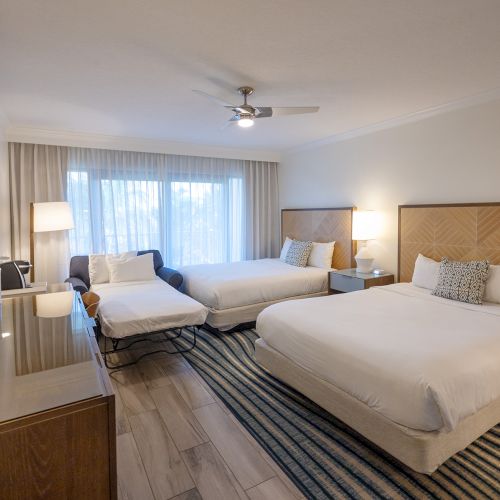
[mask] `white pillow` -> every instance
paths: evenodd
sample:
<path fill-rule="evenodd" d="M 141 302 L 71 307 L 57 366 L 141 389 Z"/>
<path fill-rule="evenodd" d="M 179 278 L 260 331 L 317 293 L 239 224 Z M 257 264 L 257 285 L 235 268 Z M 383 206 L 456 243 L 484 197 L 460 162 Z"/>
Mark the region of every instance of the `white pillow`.
<path fill-rule="evenodd" d="M 147 253 L 142 255 L 126 259 L 114 256 L 107 256 L 107 262 L 109 270 L 110 283 L 115 283 L 131 281 L 147 281 L 154 280 L 156 277 L 154 268 L 153 253 Z"/>
<path fill-rule="evenodd" d="M 106 258 L 106 254 L 89 254 L 89 270 L 90 284 L 93 285 L 93 284 L 108 283 L 109 281 L 109 272 L 107 263 Z M 117 254 L 111 254 L 118 258 L 129 258 L 133 257 L 137 255 L 137 251 L 130 251 Z"/>
<path fill-rule="evenodd" d="M 412 280 L 412 284 L 419 287 L 434 290 L 436 287 L 438 282 L 440 263 L 432 259 L 426 257 L 419 253 L 415 263 L 415 265 Z"/>
<path fill-rule="evenodd" d="M 291 239 L 287 236 L 283 245 L 280 255 L 280 260 L 284 261 L 286 260 L 286 256 L 291 245 L 293 241 L 292 239 Z"/>
<path fill-rule="evenodd" d="M 331 269 L 332 267 L 332 260 L 334 249 L 335 241 L 332 242 L 324 243 L 313 242 L 312 249 L 308 259 L 307 265 L 320 268 Z"/>
<path fill-rule="evenodd" d="M 485 291 L 483 299 L 484 301 L 489 302 L 500 303 L 500 265 L 490 265 L 488 277 L 486 283 Z"/>

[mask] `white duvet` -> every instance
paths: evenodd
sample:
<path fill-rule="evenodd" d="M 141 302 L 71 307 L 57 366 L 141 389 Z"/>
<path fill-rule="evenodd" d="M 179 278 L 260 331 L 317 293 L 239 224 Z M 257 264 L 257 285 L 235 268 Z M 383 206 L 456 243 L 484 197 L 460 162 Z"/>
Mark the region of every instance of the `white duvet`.
<path fill-rule="evenodd" d="M 180 267 L 179 271 L 183 277 L 183 291 L 208 307 L 219 310 L 283 299 L 290 297 L 326 291 L 328 287 L 328 274 L 330 270 L 313 267 L 301 268 L 287 264 L 278 259 L 261 259 L 256 260 L 219 264 L 206 264 Z"/>
<path fill-rule="evenodd" d="M 100 296 L 99 312 L 102 331 L 105 336 L 116 338 L 121 338 L 136 334 L 147 333 L 185 326 L 200 325 L 204 323 L 208 312 L 204 306 L 173 288 L 162 280 L 158 278 L 151 281 L 135 281 L 115 283 L 94 284 L 91 289 Z"/>
<path fill-rule="evenodd" d="M 429 291 L 407 284 L 397 284 L 358 292 L 277 304 L 265 309 L 257 318 L 257 331 L 267 344 L 310 372 L 343 390 L 395 422 L 410 428 L 428 431 L 437 430 L 452 430 L 462 420 L 500 397 L 500 305 L 486 303 L 481 306 L 466 304 L 432 296 Z"/>

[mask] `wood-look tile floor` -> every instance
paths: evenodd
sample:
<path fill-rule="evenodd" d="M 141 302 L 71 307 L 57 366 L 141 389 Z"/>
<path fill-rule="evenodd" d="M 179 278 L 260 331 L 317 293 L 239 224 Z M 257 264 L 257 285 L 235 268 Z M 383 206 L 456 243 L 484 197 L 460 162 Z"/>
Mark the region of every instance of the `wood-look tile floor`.
<path fill-rule="evenodd" d="M 304 498 L 282 471 L 227 409 L 210 388 L 181 355 L 160 354 L 144 359 L 136 365 L 111 374 L 116 396 L 118 494 L 120 500 L 196 500 L 269 499 L 274 500 Z M 121 354 L 122 361 L 131 354 Z"/>

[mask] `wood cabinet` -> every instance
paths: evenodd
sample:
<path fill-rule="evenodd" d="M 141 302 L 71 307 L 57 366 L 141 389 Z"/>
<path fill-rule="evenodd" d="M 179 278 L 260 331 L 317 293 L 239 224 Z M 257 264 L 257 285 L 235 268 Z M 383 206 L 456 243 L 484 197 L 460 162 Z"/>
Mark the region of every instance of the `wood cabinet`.
<path fill-rule="evenodd" d="M 0 414 L 0 496 L 3 500 L 50 499 L 88 500 L 115 499 L 117 495 L 116 472 L 115 404 L 113 391 L 93 334 L 93 330 L 81 304 L 79 295 L 71 291 L 73 298 L 69 315 L 59 317 L 36 316 L 44 302 L 35 300 L 35 296 L 1 300 L 2 310 L 0 349 Z M 54 300 L 63 304 L 63 298 L 54 292 Z"/>

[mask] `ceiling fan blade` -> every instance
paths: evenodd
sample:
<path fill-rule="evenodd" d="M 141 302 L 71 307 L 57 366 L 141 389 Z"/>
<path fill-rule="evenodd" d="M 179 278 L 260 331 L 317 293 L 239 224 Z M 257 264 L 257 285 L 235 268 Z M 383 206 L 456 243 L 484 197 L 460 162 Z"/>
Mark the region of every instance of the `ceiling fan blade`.
<path fill-rule="evenodd" d="M 213 102 L 219 105 L 223 106 L 227 108 L 232 109 L 236 106 L 234 105 L 226 102 L 222 100 L 203 91 L 194 89 L 192 91 L 202 96 L 207 98 Z"/>
<path fill-rule="evenodd" d="M 241 114 L 245 114 L 249 113 L 248 109 L 243 108 L 239 107 L 235 106 L 237 107 L 233 107 L 232 110 L 236 113 Z"/>
<path fill-rule="evenodd" d="M 319 111 L 318 105 L 313 107 L 256 107 L 257 113 L 255 118 L 263 118 L 276 116 L 291 115 L 298 114 L 315 113 Z"/>

